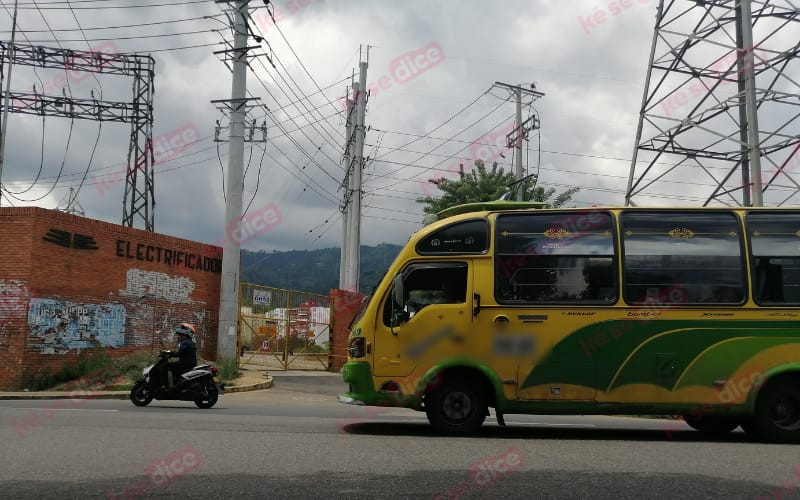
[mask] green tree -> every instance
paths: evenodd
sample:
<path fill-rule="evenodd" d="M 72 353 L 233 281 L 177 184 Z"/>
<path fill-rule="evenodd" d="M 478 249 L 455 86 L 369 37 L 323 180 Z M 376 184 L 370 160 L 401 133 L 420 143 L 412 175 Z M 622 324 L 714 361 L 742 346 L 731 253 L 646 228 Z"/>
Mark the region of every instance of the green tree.
<path fill-rule="evenodd" d="M 435 214 L 450 207 L 468 203 L 485 202 L 498 200 L 506 193 L 515 190 L 516 186 L 510 187 L 515 180 L 513 172 L 505 172 L 503 168 L 494 163 L 489 171 L 481 160 L 477 160 L 472 170 L 467 173 L 460 171 L 458 180 L 450 180 L 443 178 L 431 180 L 443 194 L 438 198 L 428 196 L 415 200 L 425 205 L 422 211 L 427 214 Z M 545 188 L 536 185 L 537 179 L 535 175 L 523 180 L 523 201 L 544 202 L 548 208 L 558 208 L 571 200 L 573 195 L 581 188 L 573 187 L 556 195 L 556 188 Z"/>

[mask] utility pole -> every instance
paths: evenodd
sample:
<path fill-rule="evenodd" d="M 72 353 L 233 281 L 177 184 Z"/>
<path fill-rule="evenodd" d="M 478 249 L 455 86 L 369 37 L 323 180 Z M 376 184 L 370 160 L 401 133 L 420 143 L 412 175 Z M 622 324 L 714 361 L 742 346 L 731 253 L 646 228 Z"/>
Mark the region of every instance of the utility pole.
<path fill-rule="evenodd" d="M 235 0 L 233 26 L 234 33 L 232 90 L 230 103 L 229 150 L 225 219 L 225 233 L 222 268 L 219 317 L 217 360 L 229 360 L 238 359 L 237 344 L 238 299 L 240 260 L 240 243 L 237 238 L 232 237 L 235 229 L 241 224 L 242 214 L 244 143 L 245 113 L 247 104 L 246 89 L 248 40 L 246 19 L 249 0 Z"/>
<path fill-rule="evenodd" d="M 12 53 L 15 49 L 15 42 L 18 6 L 18 0 L 15 0 L 12 25 L 11 43 L 9 47 L 9 65 L 7 77 L 5 85 L 5 93 L 3 106 L 2 127 L 2 131 L 0 131 L 0 207 L 2 204 L 2 174 L 4 163 L 5 149 L 8 121 L 11 76 L 12 72 L 14 58 Z M 0 85 L 2 85 L 2 67 L 0 67 Z"/>
<path fill-rule="evenodd" d="M 522 146 L 528 132 L 539 127 L 538 119 L 533 115 L 523 123 L 522 118 L 522 98 L 523 94 L 530 97 L 535 100 L 544 96 L 545 94 L 535 90 L 535 84 L 530 84 L 530 89 L 524 88 L 518 85 L 512 85 L 499 82 L 495 82 L 494 86 L 505 89 L 514 94 L 516 101 L 516 111 L 515 126 L 513 131 L 507 135 L 507 148 L 515 147 L 515 179 L 517 186 L 515 198 L 518 201 L 523 201 L 524 190 L 522 162 Z"/>
<path fill-rule="evenodd" d="M 367 47 L 366 60 L 360 61 L 359 84 L 353 84 L 353 92 L 356 109 L 356 122 L 354 126 L 355 138 L 354 150 L 352 158 L 352 168 L 350 174 L 352 181 L 352 188 L 350 200 L 350 209 L 348 225 L 347 252 L 347 265 L 345 277 L 345 289 L 356 292 L 359 290 L 360 261 L 360 231 L 361 223 L 362 171 L 364 164 L 363 152 L 365 139 L 365 121 L 367 97 L 367 75 L 369 52 L 369 47 Z"/>
<path fill-rule="evenodd" d="M 344 180 L 342 185 L 344 192 L 342 205 L 340 209 L 342 213 L 342 233 L 340 263 L 339 289 L 347 289 L 347 270 L 349 265 L 348 258 L 348 244 L 350 216 L 350 201 L 353 188 L 351 172 L 354 147 L 355 142 L 354 137 L 353 116 L 354 108 L 353 101 L 349 98 L 349 88 L 346 98 L 346 141 L 344 147 L 344 152 L 343 161 L 346 171 Z"/>
<path fill-rule="evenodd" d="M 515 147 L 515 180 L 519 181 L 523 178 L 522 159 L 522 136 L 524 132 L 516 142 Z M 515 89 L 516 99 L 516 109 L 515 130 L 521 130 L 522 118 L 522 94 L 520 88 Z M 523 201 L 524 185 L 521 181 L 517 187 L 516 196 L 516 201 Z"/>

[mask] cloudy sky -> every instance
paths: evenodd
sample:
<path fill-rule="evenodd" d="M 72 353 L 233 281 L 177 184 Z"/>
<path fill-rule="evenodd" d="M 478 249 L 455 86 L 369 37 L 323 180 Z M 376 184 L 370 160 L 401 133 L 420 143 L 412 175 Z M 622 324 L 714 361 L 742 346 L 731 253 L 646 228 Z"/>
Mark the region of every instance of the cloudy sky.
<path fill-rule="evenodd" d="M 365 190 L 362 243 L 372 245 L 384 242 L 402 244 L 419 225 L 423 215 L 416 198 L 433 192 L 427 178 L 453 175 L 459 162 L 471 165 L 475 157 L 486 157 L 508 166 L 513 155 L 491 144 L 508 131 L 515 109 L 506 91 L 492 87 L 496 81 L 535 87 L 547 95 L 523 109 L 524 118 L 535 112 L 541 120 L 541 135 L 531 135 L 523 159 L 529 173 L 540 172 L 540 184 L 560 189 L 581 186 L 574 205 L 623 204 L 653 30 L 656 0 L 625 0 L 611 3 L 594 0 L 515 0 L 502 2 L 408 0 L 277 0 L 278 28 L 268 19 L 260 1 L 252 0 L 252 28 L 269 42 L 260 53 L 271 54 L 276 69 L 263 57 L 253 61 L 247 87 L 269 110 L 267 151 L 248 147 L 245 205 L 255 193 L 250 212 L 275 206 L 281 223 L 243 245 L 252 250 L 310 249 L 339 246 L 341 237 L 339 205 L 344 121 L 336 105 L 359 62 L 359 48 L 369 45 L 368 81 L 372 86 L 367 115 Z M 230 72 L 213 52 L 223 47 L 215 44 L 232 38 L 220 6 L 211 1 L 115 0 L 72 0 L 73 11 L 55 0 L 20 0 L 21 41 L 54 45 L 52 28 L 64 48 L 151 53 L 156 61 L 155 142 L 178 135 L 197 138 L 195 143 L 164 154 L 157 149 L 155 225 L 158 232 L 210 243 L 224 236 L 223 167 L 227 172 L 227 144 L 213 142 L 215 120 L 226 121 L 209 101 L 230 97 Z M 88 217 L 113 222 L 121 221 L 124 183 L 119 180 L 127 158 L 130 126 L 11 114 L 3 183 L 25 201 L 12 203 L 55 208 L 71 187 L 80 189 L 78 198 Z M 130 79 L 116 76 L 67 73 L 72 96 L 130 100 Z M 45 90 L 60 95 L 65 70 L 14 68 L 11 88 L 18 91 Z M 660 204 L 695 205 L 698 186 L 680 185 L 687 199 L 661 198 Z M 9 38 L 13 0 L 3 0 L 0 27 Z M 434 59 L 424 68 L 401 67 L 403 62 L 424 52 Z M 264 120 L 264 110 L 255 109 L 251 117 Z"/>

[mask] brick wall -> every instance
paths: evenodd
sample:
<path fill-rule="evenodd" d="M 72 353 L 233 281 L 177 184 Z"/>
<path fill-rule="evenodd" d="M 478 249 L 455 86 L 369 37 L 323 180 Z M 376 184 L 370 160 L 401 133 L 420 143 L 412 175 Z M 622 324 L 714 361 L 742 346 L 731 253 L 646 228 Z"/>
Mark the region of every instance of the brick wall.
<path fill-rule="evenodd" d="M 364 294 L 343 290 L 331 290 L 330 294 L 331 312 L 331 319 L 330 332 L 331 330 L 330 371 L 338 372 L 347 360 L 347 342 L 349 335 L 349 325 L 352 320 L 359 311 Z"/>
<path fill-rule="evenodd" d="M 139 350 L 159 350 L 159 339 L 169 346 L 175 343 L 171 329 L 182 321 L 196 325 L 199 354 L 208 359 L 215 359 L 222 250 L 218 247 L 39 208 L 0 208 L 0 389 L 19 389 L 39 371 L 54 371 L 68 363 L 74 363 L 81 353 L 95 354 L 103 352 L 115 357 Z"/>

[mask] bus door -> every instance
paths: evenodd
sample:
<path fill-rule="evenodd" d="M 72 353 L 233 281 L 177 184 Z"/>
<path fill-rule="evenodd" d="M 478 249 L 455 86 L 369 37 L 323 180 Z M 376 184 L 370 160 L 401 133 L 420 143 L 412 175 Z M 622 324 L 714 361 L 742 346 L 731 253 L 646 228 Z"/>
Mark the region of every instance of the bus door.
<path fill-rule="evenodd" d="M 471 268 L 467 262 L 440 261 L 412 262 L 395 276 L 393 286 L 382 302 L 382 313 L 376 320 L 374 347 L 374 376 L 407 376 L 418 366 L 431 366 L 447 357 L 457 355 L 467 347 L 472 320 L 472 296 L 468 292 L 471 288 Z"/>

